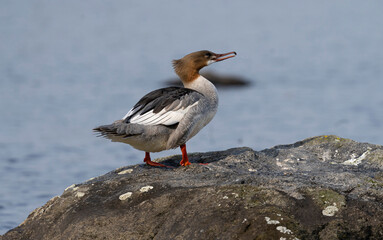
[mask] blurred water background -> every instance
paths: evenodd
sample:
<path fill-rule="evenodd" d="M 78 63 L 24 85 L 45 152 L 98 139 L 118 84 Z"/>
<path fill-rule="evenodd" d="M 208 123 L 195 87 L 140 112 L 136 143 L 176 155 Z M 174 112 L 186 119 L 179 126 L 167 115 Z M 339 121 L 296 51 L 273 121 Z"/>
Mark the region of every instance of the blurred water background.
<path fill-rule="evenodd" d="M 0 19 L 0 234 L 20 224 L 30 212 L 63 191 L 68 186 L 105 173 L 119 167 L 143 162 L 144 153 L 122 144 L 95 137 L 91 130 L 95 126 L 111 122 L 122 117 L 139 98 L 151 90 L 162 87 L 165 80 L 174 77 L 171 61 L 193 51 L 206 49 L 218 52 L 237 51 L 238 57 L 211 65 L 209 69 L 220 74 L 238 75 L 251 81 L 253 85 L 243 88 L 219 89 L 220 107 L 215 119 L 188 144 L 188 152 L 200 152 L 247 146 L 259 150 L 279 144 L 291 143 L 314 135 L 333 134 L 363 142 L 383 144 L 383 1 L 377 1 L 251 1 L 100 1 L 55 1 L 43 0 L 23 1 L 1 0 Z M 155 154 L 153 158 L 180 153 L 179 149 Z"/>

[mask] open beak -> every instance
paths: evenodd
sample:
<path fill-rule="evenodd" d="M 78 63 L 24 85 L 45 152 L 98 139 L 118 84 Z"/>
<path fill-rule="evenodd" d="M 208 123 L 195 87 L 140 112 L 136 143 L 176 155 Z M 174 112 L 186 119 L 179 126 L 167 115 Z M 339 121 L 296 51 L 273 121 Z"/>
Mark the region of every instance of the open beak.
<path fill-rule="evenodd" d="M 236 56 L 236 52 L 232 51 L 234 52 L 230 52 L 222 54 L 215 54 L 216 57 L 215 62 L 218 62 L 226 59 L 231 58 Z"/>

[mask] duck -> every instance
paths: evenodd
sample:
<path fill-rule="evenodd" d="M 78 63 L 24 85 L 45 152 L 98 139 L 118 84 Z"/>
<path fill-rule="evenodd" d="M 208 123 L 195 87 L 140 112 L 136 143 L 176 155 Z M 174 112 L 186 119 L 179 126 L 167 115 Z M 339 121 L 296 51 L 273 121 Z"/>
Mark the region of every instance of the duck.
<path fill-rule="evenodd" d="M 145 152 L 144 162 L 149 166 L 162 167 L 170 167 L 163 164 L 151 160 L 150 153 L 158 152 L 176 148 L 180 148 L 182 155 L 181 166 L 187 166 L 191 164 L 188 158 L 186 147 L 187 141 L 193 137 L 204 127 L 211 121 L 217 112 L 219 99 L 217 90 L 213 84 L 199 73 L 201 69 L 213 63 L 219 62 L 236 56 L 238 54 L 233 51 L 228 53 L 218 54 L 208 50 L 202 50 L 188 54 L 180 59 L 172 61 L 174 70 L 183 84 L 183 87 L 168 87 L 155 90 L 145 95 L 125 114 L 123 118 L 115 121 L 111 124 L 106 125 L 102 125 L 93 129 L 93 131 L 113 142 L 119 142 L 131 145 L 134 148 Z"/>

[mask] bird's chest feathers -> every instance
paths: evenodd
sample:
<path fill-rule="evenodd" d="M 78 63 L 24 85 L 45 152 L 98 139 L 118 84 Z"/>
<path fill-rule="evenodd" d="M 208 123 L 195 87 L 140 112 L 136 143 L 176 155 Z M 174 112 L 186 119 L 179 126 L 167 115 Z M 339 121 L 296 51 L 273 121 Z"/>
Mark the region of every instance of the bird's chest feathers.
<path fill-rule="evenodd" d="M 190 136 L 187 138 L 189 139 L 196 135 L 199 131 L 209 123 L 214 117 L 216 113 L 216 109 L 213 109 L 202 115 L 201 116 L 199 120 L 195 122 L 195 124 L 191 127 Z"/>

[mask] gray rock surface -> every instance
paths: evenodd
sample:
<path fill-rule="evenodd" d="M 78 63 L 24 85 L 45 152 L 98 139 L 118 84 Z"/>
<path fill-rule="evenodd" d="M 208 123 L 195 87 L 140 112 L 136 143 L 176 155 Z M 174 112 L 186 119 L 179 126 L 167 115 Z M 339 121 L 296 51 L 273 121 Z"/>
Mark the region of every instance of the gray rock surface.
<path fill-rule="evenodd" d="M 319 136 L 288 145 L 283 145 L 257 152 L 249 148 L 236 148 L 218 152 L 198 153 L 190 154 L 190 160 L 193 164 L 188 167 L 179 167 L 180 155 L 159 159 L 162 163 L 175 167 L 171 169 L 150 167 L 145 165 L 137 165 L 124 167 L 83 183 L 69 186 L 61 196 L 51 199 L 43 206 L 33 211 L 23 223 L 0 238 L 4 239 L 383 239 L 383 146 L 361 143 L 335 136 Z M 209 163 L 204 165 L 197 163 Z"/>

